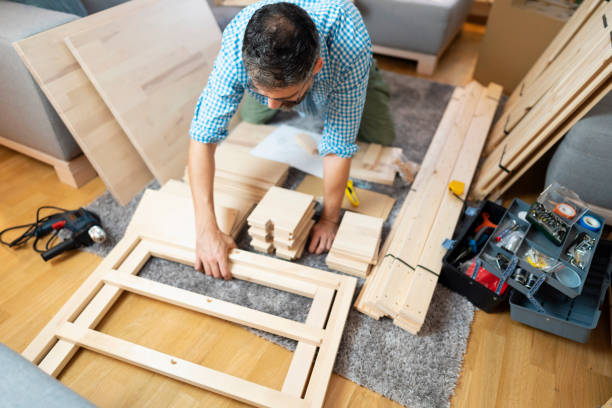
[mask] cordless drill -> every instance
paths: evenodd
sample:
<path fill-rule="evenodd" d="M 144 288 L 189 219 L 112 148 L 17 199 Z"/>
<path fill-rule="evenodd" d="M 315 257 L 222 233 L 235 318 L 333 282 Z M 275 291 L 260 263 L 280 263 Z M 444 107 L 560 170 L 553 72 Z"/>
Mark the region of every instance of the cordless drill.
<path fill-rule="evenodd" d="M 55 215 L 40 225 L 35 232 L 35 236 L 40 237 L 44 236 L 54 231 L 59 231 L 63 241 L 59 244 L 41 253 L 43 260 L 47 261 L 57 256 L 66 251 L 85 246 L 91 245 L 95 242 L 100 243 L 106 239 L 106 235 L 101 226 L 101 222 L 99 216 L 92 212 L 79 207 L 79 210 L 67 211 Z"/>

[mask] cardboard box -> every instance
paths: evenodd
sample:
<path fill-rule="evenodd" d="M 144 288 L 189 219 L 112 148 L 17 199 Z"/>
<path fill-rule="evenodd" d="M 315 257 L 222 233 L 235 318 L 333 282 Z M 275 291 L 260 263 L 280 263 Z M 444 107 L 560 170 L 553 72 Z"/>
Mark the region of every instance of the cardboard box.
<path fill-rule="evenodd" d="M 572 13 L 572 9 L 547 5 L 535 1 L 517 0 L 495 0 L 488 21 L 485 35 L 481 47 L 474 77 L 479 82 L 485 84 L 492 82 L 502 85 L 505 93 L 510 94 L 544 51 Z"/>

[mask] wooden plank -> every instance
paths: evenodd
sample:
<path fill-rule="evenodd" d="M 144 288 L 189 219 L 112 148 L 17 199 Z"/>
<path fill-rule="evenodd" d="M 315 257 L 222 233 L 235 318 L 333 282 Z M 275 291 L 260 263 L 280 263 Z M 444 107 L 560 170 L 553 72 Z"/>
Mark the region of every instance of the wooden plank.
<path fill-rule="evenodd" d="M 79 313 L 83 310 L 103 285 L 101 281 L 101 277 L 108 268 L 117 268 L 129 253 L 137 244 L 138 240 L 134 235 L 126 235 L 104 259 L 96 269 L 85 281 L 25 349 L 22 356 L 37 365 L 55 343 L 57 339 L 55 335 L 57 328 L 66 321 L 70 321 L 76 318 Z"/>
<path fill-rule="evenodd" d="M 442 259 L 447 250 L 442 245 L 445 238 L 451 238 L 463 208 L 463 201 L 448 192 L 443 198 L 431 229 L 427 237 L 427 242 L 420 256 L 407 292 L 403 296 L 403 305 L 399 313 L 402 318 L 420 328 L 424 322 L 442 267 Z M 448 180 L 459 180 L 465 184 L 465 191 L 461 199 L 465 199 L 477 166 L 479 157 L 483 147 L 502 93 L 502 87 L 496 84 L 490 84 L 486 92 L 481 95 L 479 102 L 452 172 Z"/>
<path fill-rule="evenodd" d="M 74 56 L 157 180 L 162 184 L 172 178 L 180 178 L 186 164 L 189 139 L 187 135 L 197 100 L 212 68 L 214 59 L 220 47 L 221 33 L 207 4 L 197 0 L 158 0 L 144 3 L 137 13 L 127 16 L 117 16 L 110 21 L 66 36 L 65 42 Z"/>
<path fill-rule="evenodd" d="M 559 84 L 546 95 L 525 117 L 497 149 L 485 160 L 475 184 L 473 193 L 475 197 L 484 197 L 499 185 L 508 175 L 497 165 L 501 163 L 512 172 L 530 154 L 570 115 L 579 107 L 581 103 L 593 93 L 609 76 L 612 71 L 610 60 L 612 56 L 612 47 L 610 47 L 610 34 L 598 40 L 598 47 L 594 48 L 588 57 L 579 63 L 574 65 Z M 581 92 L 585 87 L 587 91 Z"/>
<path fill-rule="evenodd" d="M 305 406 L 300 399 L 286 395 L 278 391 L 220 372 L 151 349 L 70 323 L 64 323 L 58 330 L 58 336 L 88 349 L 180 381 L 247 403 L 265 407 L 272 407 Z"/>
<path fill-rule="evenodd" d="M 153 177 L 142 159 L 64 43 L 64 38 L 74 33 L 138 12 L 148 2 L 142 0 L 128 2 L 59 26 L 19 41 L 13 44 L 17 52 L 48 99 L 114 198 L 122 205 L 126 204 L 148 184 Z"/>
<path fill-rule="evenodd" d="M 131 274 L 110 271 L 102 278 L 106 283 L 131 292 L 157 300 L 235 323 L 265 331 L 295 340 L 308 343 L 317 346 L 322 343 L 323 329 L 315 328 L 295 321 L 259 311 L 204 295 L 135 276 Z"/>
<path fill-rule="evenodd" d="M 384 311 L 389 315 L 395 317 L 399 311 L 402 305 L 403 296 L 406 292 L 412 278 L 412 269 L 405 266 L 406 264 L 414 268 L 425 245 L 427 236 L 434 222 L 435 217 L 444 195 L 448 190 L 449 177 L 452 171 L 478 103 L 479 98 L 485 89 L 474 81 L 467 88 L 467 95 L 462 111 L 454 125 L 452 131 L 433 171 L 426 183 L 417 193 L 416 211 L 409 215 L 413 221 L 408 228 L 402 230 L 402 234 L 407 238 L 400 248 L 394 255 L 403 261 L 394 261 L 385 277 L 381 289 L 381 294 L 376 301 L 377 307 Z"/>
<path fill-rule="evenodd" d="M 325 398 L 327 388 L 331 375 L 347 318 L 356 285 L 357 279 L 350 277 L 342 276 L 340 282 L 325 331 L 325 337 L 319 351 L 305 395 L 305 401 L 309 406 L 318 407 L 322 406 Z"/>
<path fill-rule="evenodd" d="M 559 129 L 555 130 L 550 139 L 546 142 L 544 146 L 536 150 L 526 162 L 514 170 L 510 178 L 497 188 L 490 194 L 491 200 L 496 200 L 516 182 L 530 168 L 545 154 L 555 145 L 559 142 L 564 135 L 582 118 L 604 97 L 612 90 L 612 80 L 608 79 L 606 83 L 598 90 L 577 110 L 573 113 Z"/>
<path fill-rule="evenodd" d="M 557 56 L 566 46 L 589 18 L 593 12 L 602 2 L 602 0 L 588 0 L 583 2 L 568 21 L 564 25 L 556 36 L 512 93 L 512 94 L 504 106 L 504 111 L 501 117 L 494 125 L 484 150 L 484 155 L 487 156 L 497 147 L 506 134 L 506 126 L 510 114 L 516 103 L 522 99 L 523 93 L 527 91 L 537 78 L 540 78 L 542 74 L 554 61 Z"/>
<path fill-rule="evenodd" d="M 304 342 L 298 342 L 289 368 L 283 384 L 282 391 L 285 394 L 292 395 L 301 398 L 305 389 L 315 356 L 317 347 Z M 327 288 L 318 288 L 317 292 L 315 295 L 305 323 L 310 326 L 321 328 L 325 326 L 335 292 L 334 290 Z"/>
<path fill-rule="evenodd" d="M 104 285 L 91 300 L 74 321 L 75 324 L 92 329 L 101 321 L 119 297 L 123 291 L 116 287 L 108 285 Z M 38 366 L 41 370 L 54 377 L 58 376 L 65 366 L 76 352 L 78 348 L 74 343 L 67 342 L 63 340 L 59 340 L 49 351 Z M 141 240 L 121 264 L 122 265 L 117 269 L 123 273 L 137 273 L 150 257 L 149 249 Z"/>
<path fill-rule="evenodd" d="M 431 175 L 438 159 L 459 113 L 466 91 L 460 87 L 456 87 L 451 97 L 427 151 L 420 171 L 416 177 L 412 186 L 406 197 L 398 215 L 386 240 L 381 249 L 378 263 L 373 269 L 365 283 L 354 306 L 361 312 L 375 319 L 381 318 L 384 313 L 375 306 L 377 295 L 380 291 L 379 287 L 382 283 L 389 265 L 394 259 L 388 256 L 393 254 L 401 244 L 405 236 L 397 232 L 406 228 L 406 224 L 410 221 L 408 215 L 414 211 L 416 198 L 416 194 L 427 181 Z"/>
<path fill-rule="evenodd" d="M 248 179 L 244 181 L 247 185 L 249 180 L 258 181 L 264 183 L 264 188 L 267 189 L 272 185 L 276 185 L 280 183 L 286 175 L 289 168 L 287 164 L 272 161 L 260 158 L 249 154 L 249 148 L 228 143 L 220 143 L 215 150 L 215 162 L 216 170 L 223 173 L 224 177 L 230 177 L 232 174 L 241 178 Z"/>

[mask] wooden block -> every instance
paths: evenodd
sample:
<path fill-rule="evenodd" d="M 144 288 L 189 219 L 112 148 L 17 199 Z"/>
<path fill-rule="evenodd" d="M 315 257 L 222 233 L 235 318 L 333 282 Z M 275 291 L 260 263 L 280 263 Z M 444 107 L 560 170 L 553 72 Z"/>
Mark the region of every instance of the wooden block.
<path fill-rule="evenodd" d="M 271 221 L 274 225 L 275 230 L 282 230 L 288 232 L 295 231 L 297 227 L 307 212 L 312 206 L 314 198 L 310 195 L 278 187 L 272 187 L 266 194 L 250 215 L 247 221 L 251 224 L 265 225 Z"/>
<path fill-rule="evenodd" d="M 306 151 L 308 153 L 315 156 L 318 152 L 317 142 L 310 136 L 302 133 L 295 134 L 295 140 L 296 144 Z"/>
<path fill-rule="evenodd" d="M 379 218 L 386 219 L 391 211 L 395 202 L 395 199 L 385 194 L 379 193 L 365 189 L 356 188 L 356 193 L 361 204 L 355 208 L 344 194 L 341 208 L 355 212 Z M 307 175 L 296 190 L 322 199 L 324 192 L 322 179 L 311 175 Z"/>
<path fill-rule="evenodd" d="M 303 250 L 307 242 L 309 234 L 305 233 L 294 245 L 293 249 L 285 248 L 280 247 L 276 246 L 276 251 L 276 255 L 284 259 L 291 260 L 300 258 L 303 252 Z M 307 225 L 306 230 L 310 231 L 315 222 L 314 220 L 310 220 Z M 276 242 L 275 240 L 275 246 Z"/>
<path fill-rule="evenodd" d="M 382 150 L 382 145 L 378 144 L 370 144 L 362 160 L 362 165 L 367 169 L 371 169 L 375 167 L 377 163 Z"/>
<path fill-rule="evenodd" d="M 388 185 L 392 185 L 395 179 L 395 175 L 397 171 L 393 162 L 401 156 L 402 152 L 401 148 L 395 147 L 383 147 L 379 155 L 375 166 L 369 167 L 366 155 L 370 145 L 366 143 L 357 142 L 360 149 L 353 157 L 351 163 L 350 177 Z M 363 162 L 364 158 L 366 158 L 366 163 Z"/>
<path fill-rule="evenodd" d="M 130 15 L 119 15 L 103 24 L 91 25 L 79 32 L 67 34 L 65 41 L 70 50 L 157 180 L 162 184 L 172 178 L 180 177 L 187 161 L 187 155 L 189 140 L 187 136 L 196 102 L 212 68 L 214 60 L 221 44 L 221 33 L 207 4 L 197 0 L 183 0 L 179 2 L 169 0 L 145 1 L 137 12 Z"/>
<path fill-rule="evenodd" d="M 124 3 L 56 27 L 14 43 L 15 49 L 93 167 L 115 199 L 122 205 L 126 204 L 152 180 L 153 176 L 119 124 L 64 43 L 64 38 L 94 26 L 105 24 L 117 18 L 138 13 L 142 7 L 146 5 L 147 1 L 134 1 Z"/>
<path fill-rule="evenodd" d="M 335 252 L 338 257 L 345 255 L 355 258 L 367 264 L 376 256 L 376 254 L 384 220 L 383 219 L 346 211 L 343 216 L 331 249 Z"/>
<path fill-rule="evenodd" d="M 355 261 L 350 259 L 345 258 L 336 254 L 331 249 L 326 258 L 326 263 L 330 269 L 333 269 L 350 274 L 363 278 L 367 276 L 370 268 L 370 264 L 366 262 Z"/>
<path fill-rule="evenodd" d="M 221 143 L 217 148 L 215 152 L 215 160 L 216 170 L 229 177 L 232 175 L 245 179 L 257 181 L 261 182 L 264 189 L 266 189 L 273 185 L 279 185 L 286 175 L 289 166 L 285 164 L 264 159 L 251 155 L 248 148 L 227 143 Z"/>

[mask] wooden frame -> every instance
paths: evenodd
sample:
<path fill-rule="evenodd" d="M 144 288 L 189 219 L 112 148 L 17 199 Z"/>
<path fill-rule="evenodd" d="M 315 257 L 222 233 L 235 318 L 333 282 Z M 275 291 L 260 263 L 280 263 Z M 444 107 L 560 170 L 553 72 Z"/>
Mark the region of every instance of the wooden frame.
<path fill-rule="evenodd" d="M 312 305 L 305 323 L 301 323 L 135 276 L 148 259 L 154 256 L 190 265 L 195 263 L 195 248 L 182 242 L 170 242 L 153 238 L 150 230 L 137 235 L 134 227 L 126 235 L 24 351 L 23 355 L 50 375 L 57 376 L 80 347 L 85 348 L 198 387 L 254 405 L 270 407 L 322 407 L 356 284 L 356 279 L 302 266 L 240 250 L 233 250 L 229 257 L 233 278 L 241 279 L 312 298 Z M 299 341 L 281 391 L 272 389 L 98 332 L 95 327 L 124 290 L 191 310 L 293 339 Z"/>

